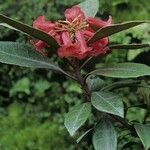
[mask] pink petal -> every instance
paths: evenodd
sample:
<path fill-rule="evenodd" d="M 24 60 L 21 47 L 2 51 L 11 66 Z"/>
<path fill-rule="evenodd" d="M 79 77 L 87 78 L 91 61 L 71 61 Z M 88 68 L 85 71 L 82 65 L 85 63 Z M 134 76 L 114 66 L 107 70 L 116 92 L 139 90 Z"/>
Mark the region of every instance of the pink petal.
<path fill-rule="evenodd" d="M 65 58 L 72 57 L 77 57 L 78 51 L 80 48 L 80 44 L 76 43 L 74 44 L 70 44 L 61 46 L 58 50 L 58 53 L 59 57 L 63 58 L 64 56 Z"/>
<path fill-rule="evenodd" d="M 77 20 L 84 20 L 85 19 L 85 15 L 84 14 L 80 8 L 81 7 L 75 6 L 71 7 L 73 8 L 67 9 L 66 8 L 65 14 L 66 20 L 70 21 L 71 22 L 75 19 L 77 18 Z"/>
<path fill-rule="evenodd" d="M 90 50 L 91 48 L 87 46 L 87 44 L 85 40 L 85 38 L 81 32 L 79 31 L 75 33 L 77 41 L 80 43 L 81 47 L 79 48 L 81 48 L 81 52 L 84 53 Z"/>
<path fill-rule="evenodd" d="M 105 38 L 101 39 L 93 43 L 91 46 L 93 49 L 90 54 L 92 56 L 97 56 L 97 55 L 106 53 L 109 49 L 107 47 L 109 41 L 108 38 Z"/>
<path fill-rule="evenodd" d="M 62 35 L 62 40 L 64 45 L 71 45 L 72 43 L 70 36 L 68 32 L 63 32 Z"/>
<path fill-rule="evenodd" d="M 45 56 L 47 56 L 47 54 L 45 50 L 43 49 L 46 47 L 46 43 L 40 40 L 38 41 L 34 43 L 33 43 L 35 47 L 38 52 Z"/>
<path fill-rule="evenodd" d="M 51 21 L 45 21 L 45 16 L 39 16 L 33 23 L 33 27 L 37 29 L 42 30 L 42 31 L 47 33 L 51 30 L 54 29 L 55 25 L 56 24 L 49 22 Z"/>
<path fill-rule="evenodd" d="M 100 28 L 111 25 L 112 23 L 112 18 L 110 15 L 108 21 L 103 21 L 103 20 L 90 17 L 89 17 L 87 21 L 88 21 L 89 24 L 97 27 Z"/>

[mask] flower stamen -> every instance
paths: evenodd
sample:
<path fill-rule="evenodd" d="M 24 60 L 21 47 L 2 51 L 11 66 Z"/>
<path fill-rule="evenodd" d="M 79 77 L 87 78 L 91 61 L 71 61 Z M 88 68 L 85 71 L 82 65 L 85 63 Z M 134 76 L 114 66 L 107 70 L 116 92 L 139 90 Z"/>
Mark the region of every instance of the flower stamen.
<path fill-rule="evenodd" d="M 68 32 L 72 40 L 73 42 L 75 38 L 75 33 L 78 31 L 82 31 L 87 30 L 85 29 L 89 26 L 86 21 L 86 20 L 81 21 L 78 19 L 82 16 L 80 15 L 79 15 L 71 22 L 70 22 L 66 20 L 60 20 L 55 23 L 57 25 L 55 26 L 56 32 L 64 32 L 64 31 Z"/>

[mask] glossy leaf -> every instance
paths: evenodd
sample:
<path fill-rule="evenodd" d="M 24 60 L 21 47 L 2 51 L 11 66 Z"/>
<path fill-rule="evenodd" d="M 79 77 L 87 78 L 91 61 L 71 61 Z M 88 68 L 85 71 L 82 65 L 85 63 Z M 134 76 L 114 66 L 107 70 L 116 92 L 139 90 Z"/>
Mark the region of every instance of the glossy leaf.
<path fill-rule="evenodd" d="M 116 150 L 117 148 L 117 137 L 116 132 L 113 126 L 113 125 L 110 120 L 106 119 L 102 118 L 104 119 L 101 119 L 97 126 L 96 127 L 96 128 L 93 135 L 93 143 L 95 150 Z"/>
<path fill-rule="evenodd" d="M 76 106 L 66 114 L 65 119 L 65 123 L 64 121 L 65 126 L 69 132 L 72 137 L 78 129 L 85 123 L 89 116 L 91 111 L 91 104 L 89 103 L 85 103 L 83 104 L 82 104 L 78 106 Z"/>
<path fill-rule="evenodd" d="M 89 75 L 92 74 L 100 75 L 109 77 L 120 78 L 133 78 L 143 76 L 150 75 L 150 67 L 146 65 L 137 63 L 117 63 L 119 64 L 115 64 L 105 65 L 102 67 L 90 73 L 89 74 Z"/>
<path fill-rule="evenodd" d="M 97 14 L 99 7 L 99 1 L 97 0 L 85 0 L 85 1 L 79 4 L 79 6 L 85 14 L 85 15 L 89 17 L 93 17 Z"/>
<path fill-rule="evenodd" d="M 22 23 L 18 21 L 16 21 L 4 15 L 0 14 L 0 25 L 7 27 L 11 29 L 14 29 L 18 31 L 18 30 L 33 37 L 41 40 L 44 41 L 51 46 L 58 48 L 58 45 L 55 39 L 46 33 L 45 33 L 30 26 Z"/>
<path fill-rule="evenodd" d="M 41 55 L 35 50 L 30 46 L 24 44 L 20 44 L 15 42 L 0 42 L 0 62 L 4 63 L 17 65 L 20 66 L 28 67 L 41 68 L 45 68 L 57 71 L 63 72 L 61 68 L 60 68 L 52 62 L 51 63 L 50 59 Z"/>
<path fill-rule="evenodd" d="M 143 48 L 150 47 L 150 44 L 120 44 L 116 45 L 110 45 L 109 48 L 112 49 L 138 49 Z"/>
<path fill-rule="evenodd" d="M 146 150 L 148 150 L 150 147 L 150 126 L 148 125 L 141 124 L 137 124 L 133 127 L 135 127 L 136 131 L 142 142 Z"/>
<path fill-rule="evenodd" d="M 91 102 L 94 107 L 98 110 L 104 112 L 116 115 L 122 117 L 124 117 L 124 112 L 122 98 L 116 94 L 115 94 L 111 92 L 107 92 L 102 91 L 98 92 L 94 92 L 92 93 Z"/>
<path fill-rule="evenodd" d="M 105 27 L 102 28 L 97 31 L 91 39 L 90 38 L 88 42 L 89 44 L 94 42 L 98 40 L 98 39 L 102 39 L 102 38 L 110 36 L 117 33 L 128 29 L 134 27 L 143 23 L 147 23 L 149 21 L 132 21 L 123 23 L 117 24 L 115 24 Z"/>

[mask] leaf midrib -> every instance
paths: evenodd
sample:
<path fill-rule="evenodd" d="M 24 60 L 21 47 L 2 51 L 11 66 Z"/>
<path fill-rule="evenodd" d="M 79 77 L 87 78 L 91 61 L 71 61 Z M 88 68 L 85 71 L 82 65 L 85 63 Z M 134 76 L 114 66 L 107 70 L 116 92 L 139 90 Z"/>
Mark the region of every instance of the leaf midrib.
<path fill-rule="evenodd" d="M 72 129 L 75 130 L 76 128 L 77 122 L 79 117 L 82 113 L 83 110 L 85 106 L 84 104 L 78 113 L 78 115 L 76 115 L 76 118 L 73 125 Z M 74 133 L 74 132 L 73 131 L 73 133 Z"/>
<path fill-rule="evenodd" d="M 94 93 L 101 98 L 108 104 L 113 107 L 116 111 L 117 112 L 122 116 L 122 114 L 120 114 L 120 113 L 112 104 L 105 100 L 105 98 L 100 95 L 98 94 L 100 93 Z M 115 95 L 115 97 L 116 97 L 116 96 Z M 107 98 L 106 97 L 106 99 L 107 99 Z"/>

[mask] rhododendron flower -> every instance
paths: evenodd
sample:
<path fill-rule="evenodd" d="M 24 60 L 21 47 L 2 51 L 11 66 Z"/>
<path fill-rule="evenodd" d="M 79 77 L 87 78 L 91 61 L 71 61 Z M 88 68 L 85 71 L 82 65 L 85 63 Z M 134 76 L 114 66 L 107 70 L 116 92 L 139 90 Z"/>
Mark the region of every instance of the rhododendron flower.
<path fill-rule="evenodd" d="M 89 39 L 95 34 L 95 32 L 93 28 L 93 26 L 97 27 L 99 29 L 108 26 L 112 24 L 112 19 L 110 16 L 107 22 L 99 19 L 97 19 L 90 17 L 86 17 L 83 11 L 77 6 L 73 6 L 73 7 L 66 10 L 64 15 L 65 15 L 66 20 L 59 20 L 53 23 L 49 21 L 45 21 L 45 17 L 43 16 L 38 17 L 37 20 L 34 21 L 33 26 L 34 27 L 48 34 L 54 38 L 60 46 L 57 51 L 58 51 L 58 56 L 62 58 L 73 58 L 82 59 L 86 57 L 97 56 L 100 54 L 106 53 L 109 49 L 107 47 L 109 41 L 107 37 L 102 39 L 100 39 L 93 43 L 89 44 L 87 44 Z M 38 51 L 42 54 L 45 54 L 43 50 L 47 45 L 46 43 L 40 40 L 34 42 L 34 45 Z"/>

